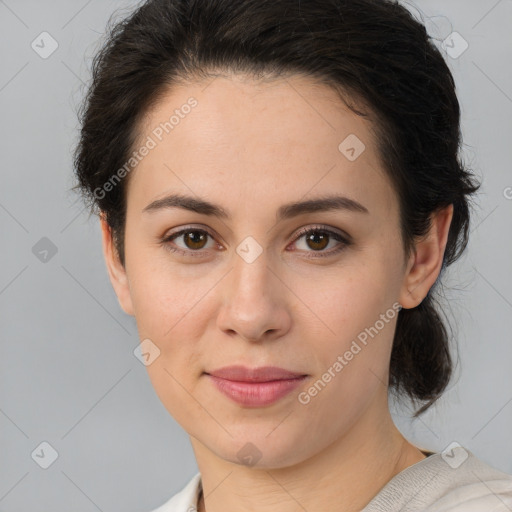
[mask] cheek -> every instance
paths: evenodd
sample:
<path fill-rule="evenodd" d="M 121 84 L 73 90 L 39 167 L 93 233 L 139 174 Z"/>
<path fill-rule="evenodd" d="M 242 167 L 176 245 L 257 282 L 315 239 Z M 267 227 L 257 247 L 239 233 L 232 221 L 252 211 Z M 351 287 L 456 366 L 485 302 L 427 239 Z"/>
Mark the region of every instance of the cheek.
<path fill-rule="evenodd" d="M 164 403 L 172 405 L 187 402 L 183 387 L 192 393 L 196 383 L 204 368 L 205 347 L 202 345 L 208 325 L 214 318 L 211 299 L 215 293 L 214 286 L 218 280 L 211 274 L 199 270 L 191 277 L 177 271 L 177 267 L 169 265 L 168 261 L 162 261 L 153 255 L 153 260 L 147 255 L 142 254 L 131 259 L 131 294 L 139 336 L 141 340 L 148 338 L 157 346 L 160 352 L 158 358 L 146 369 L 157 393 Z"/>
<path fill-rule="evenodd" d="M 214 283 L 212 277 L 201 271 L 196 267 L 196 274 L 186 275 L 182 272 L 177 271 L 178 266 L 170 265 L 164 251 L 146 251 L 132 257 L 129 269 L 130 291 L 135 315 L 141 336 L 150 334 L 162 342 L 166 340 L 171 341 L 176 337 L 176 333 L 188 327 L 197 325 L 197 311 L 201 311 L 201 299 L 207 289 L 212 287 Z M 190 321 L 193 316 L 195 321 Z"/>
<path fill-rule="evenodd" d="M 335 337 L 346 340 L 355 336 L 361 331 L 375 323 L 381 315 L 391 308 L 396 299 L 398 286 L 389 279 L 390 273 L 381 262 L 372 265 L 364 263 L 358 266 L 352 265 L 348 267 L 339 269 L 337 273 L 332 273 L 328 276 L 316 281 L 317 285 L 317 292 L 311 292 L 311 280 L 303 279 L 301 288 L 297 289 L 297 294 L 307 298 L 307 304 L 309 308 L 319 321 L 323 320 L 326 333 L 330 332 Z"/>
<path fill-rule="evenodd" d="M 386 259 L 377 259 L 373 265 L 365 263 L 358 267 L 352 266 L 348 272 L 346 268 L 330 279 L 328 286 L 322 287 L 322 293 L 310 294 L 308 305 L 321 321 L 315 321 L 319 326 L 316 336 L 314 351 L 318 364 L 318 372 L 329 382 L 328 387 L 332 389 L 339 388 L 342 395 L 349 390 L 350 395 L 355 396 L 376 385 L 380 379 L 386 382 L 393 337 L 399 308 L 396 298 L 396 284 L 390 278 L 391 274 L 386 266 Z M 330 374 L 323 373 L 330 369 Z M 332 397 L 338 400 L 342 397 Z"/>
<path fill-rule="evenodd" d="M 194 428 L 192 419 L 196 418 L 201 418 L 205 420 L 205 410 L 202 404 L 201 396 L 199 394 L 199 400 L 192 398 L 198 394 L 194 388 L 192 377 L 187 364 L 183 361 L 174 365 L 163 354 L 150 365 L 146 369 L 153 388 L 160 401 L 172 417 L 176 421 L 189 433 Z"/>
<path fill-rule="evenodd" d="M 319 337 L 320 342 L 315 344 L 314 352 L 317 362 L 317 372 L 302 395 L 300 403 L 308 410 L 308 421 L 312 430 L 324 428 L 330 424 L 333 432 L 349 428 L 375 397 L 386 392 L 393 336 L 398 314 L 398 304 L 385 297 L 385 289 L 377 288 L 373 280 L 365 290 L 355 286 L 347 286 L 343 292 L 332 293 L 325 303 L 323 312 L 326 322 L 335 334 L 329 332 L 329 336 Z"/>

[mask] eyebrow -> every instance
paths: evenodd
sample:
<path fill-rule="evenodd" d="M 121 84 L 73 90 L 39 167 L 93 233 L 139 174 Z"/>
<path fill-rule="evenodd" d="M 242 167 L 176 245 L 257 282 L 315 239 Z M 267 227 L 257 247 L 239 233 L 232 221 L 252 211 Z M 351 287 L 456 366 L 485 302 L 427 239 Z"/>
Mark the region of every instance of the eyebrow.
<path fill-rule="evenodd" d="M 369 213 L 368 209 L 358 202 L 352 199 L 343 196 L 335 195 L 330 195 L 304 201 L 294 202 L 288 203 L 280 207 L 277 212 L 276 218 L 278 222 L 284 220 L 292 218 L 301 214 L 337 210 L 343 210 L 360 213 Z M 204 215 L 217 217 L 221 219 L 230 220 L 231 216 L 225 209 L 220 206 L 205 200 L 181 194 L 172 194 L 149 203 L 142 211 L 145 212 L 155 212 L 163 209 L 180 208 L 200 214 Z"/>

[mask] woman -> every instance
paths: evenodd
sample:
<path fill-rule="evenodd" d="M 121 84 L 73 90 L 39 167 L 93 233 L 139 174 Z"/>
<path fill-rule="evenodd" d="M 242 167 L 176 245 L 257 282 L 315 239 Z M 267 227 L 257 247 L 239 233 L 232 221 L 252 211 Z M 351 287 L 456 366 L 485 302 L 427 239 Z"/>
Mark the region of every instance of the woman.
<path fill-rule="evenodd" d="M 79 187 L 100 217 L 107 270 L 123 311 L 136 318 L 143 358 L 157 395 L 189 435 L 200 471 L 181 492 L 159 508 L 157 512 L 270 510 L 423 511 L 511 510 L 512 477 L 489 466 L 458 444 L 436 454 L 408 442 L 393 423 L 388 406 L 389 390 L 420 405 L 416 417 L 434 404 L 448 385 L 452 369 L 446 329 L 434 304 L 433 290 L 443 270 L 460 256 L 468 241 L 469 200 L 480 186 L 458 158 L 460 112 L 452 75 L 422 25 L 403 7 L 388 0 L 236 0 L 149 0 L 114 28 L 94 61 L 93 82 L 83 107 L 81 136 L 75 159 Z"/>

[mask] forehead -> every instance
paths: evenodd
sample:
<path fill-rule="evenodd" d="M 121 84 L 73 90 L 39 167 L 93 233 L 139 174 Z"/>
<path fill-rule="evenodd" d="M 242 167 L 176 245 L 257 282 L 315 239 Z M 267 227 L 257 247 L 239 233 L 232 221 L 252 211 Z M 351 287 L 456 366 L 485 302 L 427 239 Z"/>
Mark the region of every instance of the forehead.
<path fill-rule="evenodd" d="M 219 76 L 212 80 L 181 85 L 168 90 L 147 114 L 140 125 L 138 143 L 139 147 L 152 139 L 152 148 L 130 175 L 128 198 L 142 204 L 171 191 L 180 191 L 214 199 L 218 202 L 230 204 L 256 208 L 264 200 L 266 207 L 305 197 L 338 192 L 364 203 L 371 212 L 395 212 L 397 207 L 394 192 L 380 162 L 370 121 L 357 115 L 348 108 L 332 88 L 304 77 L 295 76 L 268 81 L 257 81 L 239 76 Z"/>

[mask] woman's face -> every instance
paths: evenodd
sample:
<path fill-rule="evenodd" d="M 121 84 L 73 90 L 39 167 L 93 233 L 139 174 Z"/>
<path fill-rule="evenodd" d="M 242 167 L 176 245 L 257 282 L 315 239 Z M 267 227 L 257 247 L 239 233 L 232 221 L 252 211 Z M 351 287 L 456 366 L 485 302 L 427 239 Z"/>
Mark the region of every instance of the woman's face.
<path fill-rule="evenodd" d="M 123 310 L 135 316 L 141 340 L 145 340 L 149 375 L 157 393 L 168 411 L 203 448 L 226 460 L 266 467 L 281 467 L 307 460 L 365 422 L 381 417 L 387 406 L 388 368 L 398 306 L 412 307 L 406 276 L 409 270 L 400 241 L 398 200 L 381 166 L 369 123 L 347 109 L 332 89 L 297 76 L 266 83 L 231 77 L 175 88 L 147 114 L 136 150 L 145 144 L 149 148 L 129 177 L 125 239 L 125 267 L 118 266 L 111 276 Z M 221 368 L 235 365 L 247 368 L 278 367 L 303 377 L 286 380 L 282 374 L 266 375 L 274 384 L 234 383 L 211 375 Z M 166 199 L 174 194 L 216 206 L 197 212 Z M 331 198 L 330 209 L 313 201 Z M 187 233 L 169 238 L 185 228 Z M 300 231 L 314 229 L 308 236 Z"/>

